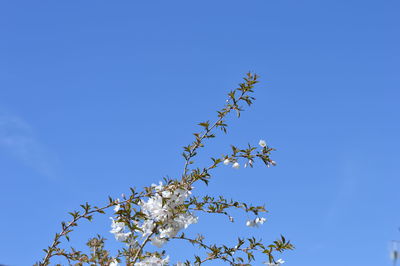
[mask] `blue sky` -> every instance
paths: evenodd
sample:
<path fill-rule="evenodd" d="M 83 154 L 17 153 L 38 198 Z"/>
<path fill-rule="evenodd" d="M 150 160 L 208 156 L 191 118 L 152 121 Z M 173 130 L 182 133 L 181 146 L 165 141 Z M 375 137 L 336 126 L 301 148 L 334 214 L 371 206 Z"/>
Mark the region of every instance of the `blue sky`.
<path fill-rule="evenodd" d="M 227 152 L 230 144 L 244 145 L 264 139 L 277 150 L 273 156 L 279 165 L 271 169 L 261 168 L 235 170 L 227 167 L 216 170 L 214 179 L 208 188 L 198 185 L 198 194 L 225 195 L 239 200 L 266 205 L 268 221 L 261 229 L 251 230 L 243 226 L 245 217 L 233 226 L 221 218 L 201 217 L 199 224 L 191 226 L 190 233 L 203 232 L 210 242 L 229 243 L 239 235 L 253 234 L 268 241 L 283 234 L 296 245 L 296 249 L 281 256 L 288 266 L 366 266 L 389 265 L 388 248 L 390 240 L 399 239 L 400 213 L 398 207 L 400 143 L 399 13 L 400 3 L 394 0 L 280 1 L 222 1 L 1 1 L 0 6 L 0 198 L 2 204 L 0 225 L 0 263 L 11 265 L 29 265 L 39 259 L 68 212 L 87 201 L 100 205 L 111 195 L 116 197 L 132 186 L 139 188 L 158 181 L 164 176 L 177 177 L 182 169 L 181 147 L 190 142 L 197 123 L 214 117 L 216 111 L 226 100 L 225 94 L 239 82 L 244 73 L 250 70 L 259 73 L 262 81 L 256 89 L 256 103 L 238 120 L 232 117 L 229 135 L 221 135 L 201 152 L 201 159 Z M 102 232 L 110 240 L 108 216 L 91 225 L 85 223 L 72 238 L 78 246 L 96 232 Z M 190 257 L 191 251 L 176 243 L 168 246 L 172 261 Z"/>

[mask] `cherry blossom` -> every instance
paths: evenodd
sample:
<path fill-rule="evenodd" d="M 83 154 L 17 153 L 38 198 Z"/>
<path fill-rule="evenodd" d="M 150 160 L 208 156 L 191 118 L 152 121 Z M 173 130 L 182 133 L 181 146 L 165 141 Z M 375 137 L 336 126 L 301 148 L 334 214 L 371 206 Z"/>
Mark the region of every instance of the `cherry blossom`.
<path fill-rule="evenodd" d="M 258 226 L 263 224 L 266 220 L 267 219 L 263 218 L 257 217 L 257 218 L 253 220 L 249 220 L 246 222 L 246 226 L 253 227 L 258 227 Z"/>
<path fill-rule="evenodd" d="M 131 233 L 132 232 L 129 232 L 125 233 L 125 224 L 122 222 L 115 222 L 114 218 L 110 217 L 110 218 L 112 221 L 111 228 L 113 229 L 109 232 L 113 234 L 114 234 L 115 237 L 117 241 L 125 241 Z"/>
<path fill-rule="evenodd" d="M 268 146 L 267 145 L 265 140 L 260 140 L 259 143 L 260 146 L 264 148 L 264 147 Z"/>
<path fill-rule="evenodd" d="M 190 196 L 191 192 L 181 188 L 176 188 L 172 191 L 162 185 L 160 181 L 159 185 L 152 185 L 156 192 L 154 196 L 151 197 L 146 201 L 141 200 L 140 204 L 142 211 L 147 217 L 142 224 L 141 227 L 144 236 L 152 234 L 158 223 L 159 225 L 156 234 L 158 234 L 151 239 L 153 245 L 160 247 L 166 242 L 168 238 L 175 237 L 181 229 L 186 229 L 190 224 L 197 223 L 198 218 L 189 212 L 178 212 L 177 207 L 183 204 L 186 198 Z"/>
<path fill-rule="evenodd" d="M 279 266 L 283 264 L 284 262 L 285 264 L 285 261 L 281 259 L 279 259 L 274 263 L 265 263 L 266 265 L 271 266 Z"/>
<path fill-rule="evenodd" d="M 134 266 L 161 266 L 168 265 L 169 261 L 169 256 L 165 257 L 167 258 L 162 259 L 158 257 L 154 256 L 149 256 L 151 257 L 147 257 L 141 261 L 134 264 Z"/>

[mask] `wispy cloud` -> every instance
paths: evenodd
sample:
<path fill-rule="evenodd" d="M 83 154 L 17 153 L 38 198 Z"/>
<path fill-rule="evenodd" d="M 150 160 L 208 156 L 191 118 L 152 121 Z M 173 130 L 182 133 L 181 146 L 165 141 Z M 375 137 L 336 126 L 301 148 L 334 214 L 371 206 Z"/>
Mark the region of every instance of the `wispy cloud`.
<path fill-rule="evenodd" d="M 12 155 L 13 157 L 18 159 L 28 166 L 40 173 L 41 175 L 52 178 L 54 177 L 54 166 L 56 161 L 54 156 L 50 152 L 38 139 L 35 135 L 33 129 L 29 124 L 19 117 L 7 114 L 0 114 L 0 149 Z"/>

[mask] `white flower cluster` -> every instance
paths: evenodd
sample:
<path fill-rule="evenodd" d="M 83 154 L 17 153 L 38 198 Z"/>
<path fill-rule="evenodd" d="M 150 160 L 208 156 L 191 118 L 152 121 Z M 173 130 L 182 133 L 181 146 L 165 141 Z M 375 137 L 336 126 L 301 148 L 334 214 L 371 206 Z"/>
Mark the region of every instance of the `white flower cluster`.
<path fill-rule="evenodd" d="M 181 206 L 191 193 L 191 191 L 180 188 L 169 190 L 164 187 L 160 181 L 159 185 L 152 185 L 156 192 L 154 196 L 150 197 L 147 202 L 142 200 L 139 204 L 141 207 L 143 212 L 147 217 L 141 226 L 144 236 L 150 235 L 155 230 L 156 223 L 161 225 L 156 230 L 157 235 L 151 238 L 152 244 L 160 248 L 167 240 L 167 238 L 175 237 L 180 230 L 188 227 L 190 224 L 197 223 L 198 219 L 199 218 L 188 212 L 180 213 L 182 212 L 177 211 L 177 207 Z"/>
<path fill-rule="evenodd" d="M 266 220 L 267 219 L 263 218 L 257 217 L 257 218 L 253 220 L 249 220 L 246 222 L 246 226 L 253 227 L 258 227 L 258 226 L 263 224 Z"/>
<path fill-rule="evenodd" d="M 109 265 L 110 266 L 119 266 L 119 264 L 115 258 Z"/>
<path fill-rule="evenodd" d="M 114 234 L 116 240 L 119 241 L 125 241 L 131 233 L 132 232 L 126 232 L 125 234 L 125 224 L 122 222 L 116 222 L 111 216 L 110 218 L 112 221 L 111 228 L 113 229 L 109 232 L 113 234 Z"/>
<path fill-rule="evenodd" d="M 147 257 L 141 261 L 134 264 L 134 266 L 161 266 L 168 265 L 169 261 L 169 256 L 165 257 L 167 258 L 162 259 L 155 256 L 149 256 L 151 257 Z"/>
<path fill-rule="evenodd" d="M 240 165 L 237 161 L 233 163 L 232 166 L 233 168 L 238 169 L 239 169 Z M 224 165 L 229 165 L 231 162 L 228 158 L 223 161 Z"/>
<path fill-rule="evenodd" d="M 265 265 L 272 266 L 279 266 L 285 262 L 284 260 L 280 259 L 278 260 L 274 263 L 268 263 L 270 262 L 264 264 L 267 264 Z"/>

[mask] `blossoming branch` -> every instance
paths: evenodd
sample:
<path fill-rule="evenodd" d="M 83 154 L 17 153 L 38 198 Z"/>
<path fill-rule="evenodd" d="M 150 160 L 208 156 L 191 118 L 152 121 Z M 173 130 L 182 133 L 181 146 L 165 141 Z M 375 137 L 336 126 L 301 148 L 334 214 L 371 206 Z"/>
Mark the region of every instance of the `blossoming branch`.
<path fill-rule="evenodd" d="M 184 148 L 183 156 L 184 160 L 182 176 L 174 179 L 164 179 L 157 184 L 153 184 L 140 191 L 130 188 L 130 195 L 123 195 L 120 200 L 109 197 L 108 203 L 102 207 L 91 206 L 87 203 L 81 206 L 82 210 L 71 212 L 72 219 L 68 222 L 61 222 L 61 232 L 56 233 L 52 244 L 44 250 L 44 258 L 34 265 L 49 265 L 52 258 L 57 257 L 63 257 L 69 264 L 80 265 L 88 264 L 93 265 L 118 265 L 122 263 L 135 266 L 154 265 L 169 265 L 170 258 L 163 248 L 164 244 L 170 241 L 183 241 L 188 242 L 200 248 L 203 252 L 198 255 L 194 255 L 192 260 L 178 261 L 174 265 L 201 265 L 210 261 L 217 260 L 233 265 L 250 265 L 256 258 L 254 254 L 258 253 L 265 256 L 265 264 L 272 266 L 284 263 L 282 259 L 275 260 L 274 255 L 283 251 L 293 249 L 293 245 L 282 236 L 274 242 L 267 245 L 260 240 L 253 237 L 238 238 L 235 246 L 218 245 L 207 243 L 203 235 L 187 236 L 184 231 L 192 224 L 201 222 L 198 215 L 200 213 L 225 215 L 231 223 L 235 220 L 230 210 L 237 209 L 254 216 L 252 219 L 248 219 L 245 225 L 252 227 L 258 227 L 266 222 L 266 218 L 260 215 L 266 212 L 265 206 L 255 206 L 223 197 L 199 196 L 193 194 L 195 182 L 204 182 L 207 186 L 212 178 L 212 170 L 221 165 L 230 166 L 238 170 L 244 164 L 244 168 L 253 167 L 258 159 L 268 167 L 277 165 L 270 157 L 271 153 L 274 149 L 268 146 L 266 140 L 260 140 L 256 146 L 249 145 L 242 148 L 232 145 L 230 153 L 212 159 L 208 166 L 195 166 L 195 160 L 198 150 L 204 147 L 207 139 L 215 138 L 217 129 L 227 134 L 228 125 L 226 121 L 228 114 L 234 112 L 239 118 L 245 104 L 250 107 L 255 99 L 252 95 L 255 84 L 258 83 L 258 76 L 249 72 L 238 87 L 228 93 L 228 98 L 223 108 L 217 111 L 217 118 L 212 124 L 209 120 L 198 124 L 203 130 L 194 134 L 195 140 Z M 106 239 L 99 235 L 90 239 L 87 243 L 90 252 L 81 251 L 74 248 L 67 250 L 61 246 L 63 240 L 70 241 L 71 234 L 82 220 L 92 221 L 95 214 L 105 214 L 107 210 L 112 212 L 110 233 L 114 236 L 115 240 L 123 244 L 118 250 L 110 251 L 105 248 Z M 149 245 L 157 248 L 148 249 Z"/>

